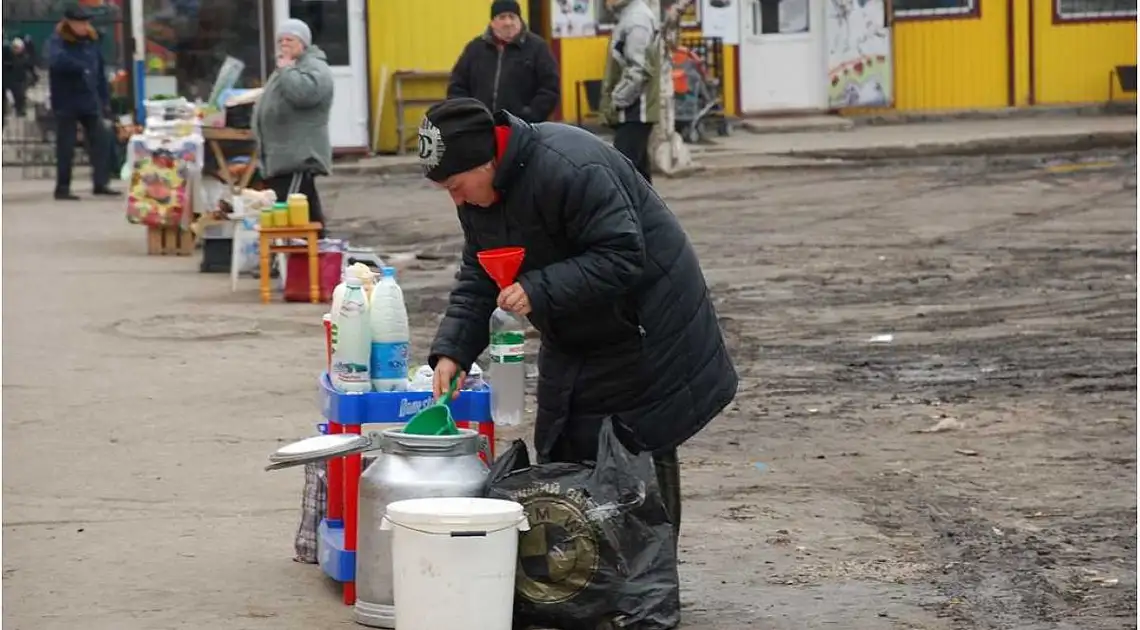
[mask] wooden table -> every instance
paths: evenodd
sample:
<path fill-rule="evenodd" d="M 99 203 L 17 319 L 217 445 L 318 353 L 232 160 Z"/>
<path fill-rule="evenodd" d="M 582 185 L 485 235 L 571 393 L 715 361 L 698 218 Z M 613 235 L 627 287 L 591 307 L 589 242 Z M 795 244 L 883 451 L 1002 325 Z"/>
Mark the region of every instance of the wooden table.
<path fill-rule="evenodd" d="M 394 100 L 396 113 L 397 155 L 402 155 L 406 152 L 405 106 L 430 106 L 436 103 L 443 101 L 446 97 L 432 98 L 403 98 L 403 88 L 405 82 L 447 81 L 450 77 L 450 73 L 442 71 L 401 70 L 393 73 Z"/>
<path fill-rule="evenodd" d="M 310 303 L 320 304 L 318 235 L 323 226 L 318 222 L 312 222 L 307 225 L 299 226 L 259 228 L 260 288 L 261 301 L 264 305 L 270 302 L 270 261 L 273 254 L 305 253 L 308 257 L 310 293 Z M 305 239 L 306 246 L 274 245 L 273 241 L 278 239 Z"/>
<path fill-rule="evenodd" d="M 218 163 L 218 175 L 232 190 L 236 194 L 247 188 L 257 168 L 259 161 L 259 152 L 255 136 L 250 129 L 203 127 L 203 136 L 215 159 Z M 228 168 L 225 154 L 220 145 L 221 141 L 240 141 L 249 142 L 251 146 L 248 155 L 249 159 L 246 169 L 240 178 L 235 182 Z"/>

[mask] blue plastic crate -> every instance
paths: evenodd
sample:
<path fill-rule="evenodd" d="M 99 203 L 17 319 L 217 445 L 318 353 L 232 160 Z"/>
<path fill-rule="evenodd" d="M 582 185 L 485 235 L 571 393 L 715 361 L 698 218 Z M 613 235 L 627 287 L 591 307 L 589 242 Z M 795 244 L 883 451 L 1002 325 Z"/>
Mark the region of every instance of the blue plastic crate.
<path fill-rule="evenodd" d="M 369 423 L 403 423 L 433 402 L 432 392 L 373 392 L 354 394 L 347 394 L 336 391 L 332 386 L 327 373 L 322 373 L 319 382 L 319 388 L 322 415 L 326 420 L 344 425 L 359 425 Z M 455 421 L 492 422 L 490 388 L 479 391 L 464 390 L 449 404 Z"/>
<path fill-rule="evenodd" d="M 355 551 L 345 551 L 345 531 L 341 520 L 322 519 L 317 533 L 318 553 L 318 563 L 323 572 L 333 579 L 339 582 L 349 582 L 355 580 L 355 567 L 356 555 Z"/>

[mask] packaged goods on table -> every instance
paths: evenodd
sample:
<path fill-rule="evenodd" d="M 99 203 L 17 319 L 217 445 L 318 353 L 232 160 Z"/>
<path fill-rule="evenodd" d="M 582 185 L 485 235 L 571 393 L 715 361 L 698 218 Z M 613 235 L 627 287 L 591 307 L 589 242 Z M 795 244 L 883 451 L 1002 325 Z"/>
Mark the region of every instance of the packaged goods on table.
<path fill-rule="evenodd" d="M 154 227 L 188 226 L 193 213 L 193 187 L 201 172 L 204 151 L 202 137 L 193 135 L 178 137 L 149 132 L 133 136 L 128 143 L 128 161 L 131 165 L 131 176 L 127 202 L 127 218 L 129 222 Z"/>

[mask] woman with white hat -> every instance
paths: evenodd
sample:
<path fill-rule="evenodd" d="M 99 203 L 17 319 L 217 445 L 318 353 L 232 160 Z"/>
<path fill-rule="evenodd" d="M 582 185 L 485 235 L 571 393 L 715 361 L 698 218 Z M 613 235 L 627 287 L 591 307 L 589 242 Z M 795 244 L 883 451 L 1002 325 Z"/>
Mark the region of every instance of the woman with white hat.
<path fill-rule="evenodd" d="M 261 168 L 266 182 L 283 202 L 290 191 L 305 194 L 309 200 L 311 220 L 324 223 L 324 214 L 314 180 L 317 175 L 328 175 L 331 171 L 332 152 L 329 135 L 329 119 L 334 90 L 333 77 L 324 52 L 312 43 L 312 34 L 308 25 L 299 19 L 288 19 L 279 26 L 277 32 L 277 68 L 267 81 L 254 110 L 252 128 L 259 144 Z"/>

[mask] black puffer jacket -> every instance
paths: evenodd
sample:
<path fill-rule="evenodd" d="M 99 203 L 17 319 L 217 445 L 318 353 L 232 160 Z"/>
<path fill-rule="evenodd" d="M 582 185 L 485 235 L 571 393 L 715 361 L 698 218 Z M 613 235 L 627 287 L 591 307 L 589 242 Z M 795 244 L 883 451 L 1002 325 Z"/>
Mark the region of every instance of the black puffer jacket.
<path fill-rule="evenodd" d="M 600 418 L 614 413 L 627 446 L 636 450 L 659 451 L 675 447 L 695 434 L 734 398 L 738 382 L 698 260 L 677 219 L 626 158 L 598 138 L 576 127 L 555 123 L 529 124 L 500 111 L 495 123 L 511 125 L 511 136 L 494 178 L 502 200 L 488 209 L 465 205 L 457 211 L 466 238 L 460 274 L 431 350 L 430 364 L 445 355 L 468 367 L 488 344 L 488 323 L 499 291 L 476 261 L 479 250 L 508 246 L 526 247 L 526 257 L 518 280 L 532 303 L 530 321 L 541 334 L 537 422 L 534 444 L 541 460 L 548 461 L 560 438 L 577 442 L 578 459 L 592 458 Z"/>
<path fill-rule="evenodd" d="M 560 79 L 558 66 L 546 42 L 540 37 L 528 31 L 524 23 L 522 32 L 508 44 L 500 47 L 489 29 L 467 45 L 452 70 L 447 94 L 448 98 L 470 97 L 478 99 L 492 111 L 504 109 L 529 122 L 539 122 L 547 120 L 553 112 L 560 98 Z"/>

